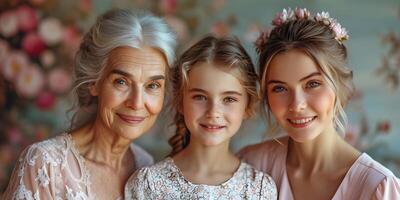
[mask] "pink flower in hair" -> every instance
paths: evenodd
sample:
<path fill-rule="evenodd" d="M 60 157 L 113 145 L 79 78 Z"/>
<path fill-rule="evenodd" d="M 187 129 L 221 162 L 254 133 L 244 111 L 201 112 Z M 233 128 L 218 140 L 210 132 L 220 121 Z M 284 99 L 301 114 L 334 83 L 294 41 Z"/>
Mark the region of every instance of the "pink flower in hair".
<path fill-rule="evenodd" d="M 332 20 L 330 17 L 328 12 L 326 12 L 322 11 L 321 13 L 317 13 L 315 16 L 315 19 L 316 21 L 324 23 L 326 25 L 330 25 L 330 24 Z"/>
<path fill-rule="evenodd" d="M 256 50 L 259 54 L 260 53 L 263 51 L 264 47 L 264 45 L 265 45 L 269 38 L 270 32 L 271 34 L 272 29 L 268 29 L 264 31 L 263 31 L 255 42 Z"/>
<path fill-rule="evenodd" d="M 295 10 L 295 14 L 297 19 L 308 19 L 310 16 L 311 15 L 309 11 L 305 8 L 301 9 L 303 8 L 296 8 Z"/>
<path fill-rule="evenodd" d="M 348 39 L 348 34 L 345 28 L 341 26 L 338 22 L 334 21 L 333 22 L 331 25 L 331 27 L 335 34 L 335 39 L 340 42 Z"/>
<path fill-rule="evenodd" d="M 294 17 L 294 12 L 290 9 L 292 8 L 288 8 L 288 10 L 284 9 L 283 10 L 281 13 L 277 13 L 275 17 L 272 22 L 273 25 L 277 26 L 281 26 L 281 25 Z"/>

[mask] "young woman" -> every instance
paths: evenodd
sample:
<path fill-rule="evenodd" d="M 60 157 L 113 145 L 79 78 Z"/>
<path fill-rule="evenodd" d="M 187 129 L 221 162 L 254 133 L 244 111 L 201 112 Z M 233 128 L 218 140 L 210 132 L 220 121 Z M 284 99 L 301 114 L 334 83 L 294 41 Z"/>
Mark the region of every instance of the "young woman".
<path fill-rule="evenodd" d="M 216 38 L 212 36 L 208 36 L 196 43 L 181 56 L 172 72 L 172 79 L 174 99 L 173 105 L 176 112 L 175 122 L 177 127 L 176 134 L 170 141 L 173 147 L 171 156 L 151 167 L 144 168 L 136 173 L 128 182 L 130 197 L 137 199 L 276 199 L 276 187 L 270 176 L 255 169 L 249 165 L 239 160 L 229 149 L 230 140 L 240 127 L 243 120 L 253 114 L 253 107 L 258 98 L 256 85 L 257 77 L 250 58 L 237 39 L 229 38 Z"/>
<path fill-rule="evenodd" d="M 346 66 L 347 52 L 344 42 L 348 37 L 346 30 L 326 12 L 319 13 L 313 17 L 306 9 L 288 10 L 284 9 L 282 13 L 278 13 L 273 22 L 275 26 L 272 31 L 262 33 L 256 44 L 259 55 L 259 64 L 263 103 L 266 108 L 269 126 L 272 132 L 282 129 L 288 136 L 272 141 L 268 141 L 247 147 L 239 152 L 240 157 L 254 166 L 258 169 L 268 173 L 275 179 L 279 193 L 279 199 L 335 199 L 400 199 L 400 184 L 398 179 L 388 170 L 365 153 L 360 152 L 347 143 L 343 139 L 346 117 L 343 108 L 353 94 L 352 71 Z"/>

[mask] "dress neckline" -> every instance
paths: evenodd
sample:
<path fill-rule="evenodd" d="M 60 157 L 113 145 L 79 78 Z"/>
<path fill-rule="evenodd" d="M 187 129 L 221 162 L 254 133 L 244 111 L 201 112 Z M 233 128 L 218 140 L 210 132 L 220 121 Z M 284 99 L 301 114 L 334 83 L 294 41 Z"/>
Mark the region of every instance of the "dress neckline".
<path fill-rule="evenodd" d="M 349 169 L 346 173 L 342 181 L 339 185 L 335 193 L 332 197 L 332 200 L 339 198 L 337 196 L 340 194 L 343 187 L 342 187 L 344 183 L 348 178 L 348 176 L 351 176 L 352 172 L 357 164 L 363 160 L 365 156 L 369 156 L 365 153 L 363 151 L 353 163 Z M 285 167 L 281 168 L 283 169 L 283 178 L 282 182 L 286 182 L 289 191 L 287 191 L 287 195 L 291 195 L 287 198 L 292 199 L 294 199 L 292 190 L 288 177 L 287 172 L 287 168 L 286 164 L 288 151 L 288 142 L 289 138 L 288 136 L 284 142 L 284 146 L 285 144 L 286 146 L 284 153 L 284 156 L 283 163 Z"/>
<path fill-rule="evenodd" d="M 241 171 L 245 168 L 246 164 L 242 161 L 241 160 L 238 168 L 237 168 L 231 177 L 222 183 L 217 185 L 200 184 L 194 183 L 185 178 L 182 172 L 178 166 L 175 163 L 172 157 L 167 157 L 166 160 L 167 164 L 171 164 L 170 165 L 174 171 L 175 172 L 179 175 L 179 177 L 189 184 L 190 185 L 198 187 L 198 186 L 215 187 L 227 187 L 229 184 L 235 180 L 237 176 L 239 176 L 240 171 Z"/>

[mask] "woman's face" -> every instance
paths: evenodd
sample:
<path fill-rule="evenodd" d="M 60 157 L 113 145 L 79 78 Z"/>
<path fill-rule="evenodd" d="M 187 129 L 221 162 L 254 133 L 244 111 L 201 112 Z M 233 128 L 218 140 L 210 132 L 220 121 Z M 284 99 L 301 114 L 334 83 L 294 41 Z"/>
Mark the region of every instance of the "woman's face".
<path fill-rule="evenodd" d="M 162 109 L 164 97 L 167 64 L 163 54 L 152 48 L 145 48 L 137 49 L 129 47 L 120 47 L 111 51 L 105 70 L 99 82 L 91 88 L 91 94 L 98 97 L 98 112 L 95 126 L 99 125 L 108 130 L 117 134 L 122 137 L 132 140 L 140 136 L 152 127 L 158 115 Z"/>
<path fill-rule="evenodd" d="M 281 53 L 275 56 L 271 61 L 267 72 L 266 83 L 266 92 L 270 109 L 280 125 L 292 139 L 298 142 L 305 142 L 313 139 L 322 133 L 334 131 L 333 116 L 333 111 L 335 99 L 335 93 L 326 80 L 317 64 L 310 57 L 300 50 L 289 50 L 291 51 Z"/>

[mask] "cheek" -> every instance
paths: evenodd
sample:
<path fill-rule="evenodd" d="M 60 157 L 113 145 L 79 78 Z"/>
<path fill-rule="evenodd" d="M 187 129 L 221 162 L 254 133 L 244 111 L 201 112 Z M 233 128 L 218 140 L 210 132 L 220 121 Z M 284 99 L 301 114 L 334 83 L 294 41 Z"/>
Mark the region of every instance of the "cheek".
<path fill-rule="evenodd" d="M 286 111 L 288 107 L 286 98 L 280 96 L 274 95 L 270 95 L 270 97 L 268 97 L 269 108 L 274 115 L 277 116 Z"/>
<path fill-rule="evenodd" d="M 152 96 L 150 95 L 146 97 L 146 103 L 148 111 L 151 114 L 159 114 L 161 111 L 163 106 L 164 96 L 165 95 Z"/>
<path fill-rule="evenodd" d="M 335 101 L 335 95 L 333 91 L 329 90 L 325 91 L 324 91 L 318 94 L 318 96 L 314 96 L 313 98 L 310 98 L 310 102 L 311 100 L 314 106 L 315 104 L 315 108 L 322 112 L 327 114 L 328 115 L 332 115 Z"/>

